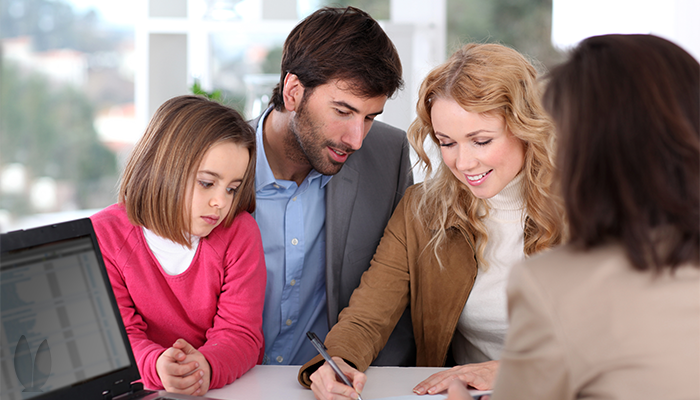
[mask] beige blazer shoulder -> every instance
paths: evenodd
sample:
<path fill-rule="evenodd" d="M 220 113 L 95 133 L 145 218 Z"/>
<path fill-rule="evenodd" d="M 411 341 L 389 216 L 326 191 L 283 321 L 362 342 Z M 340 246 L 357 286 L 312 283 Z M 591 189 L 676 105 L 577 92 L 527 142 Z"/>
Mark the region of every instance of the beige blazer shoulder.
<path fill-rule="evenodd" d="M 560 400 L 581 398 L 592 399 L 700 399 L 700 270 L 695 266 L 683 266 L 673 275 L 666 273 L 659 276 L 633 270 L 619 245 L 611 244 L 585 253 L 568 246 L 531 258 L 513 269 L 508 284 L 508 301 L 510 325 L 493 399 L 519 399 Z"/>

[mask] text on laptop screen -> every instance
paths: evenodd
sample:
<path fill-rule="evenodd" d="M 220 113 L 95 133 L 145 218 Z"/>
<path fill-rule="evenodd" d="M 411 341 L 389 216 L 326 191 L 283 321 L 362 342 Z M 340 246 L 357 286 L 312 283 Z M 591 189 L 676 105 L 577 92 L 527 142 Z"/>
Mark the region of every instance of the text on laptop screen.
<path fill-rule="evenodd" d="M 110 303 L 107 285 L 104 280 L 89 236 L 3 255 L 0 261 L 1 329 L 1 360 L 3 372 L 0 376 L 0 399 L 28 399 L 55 389 L 73 385 L 129 366 L 129 357 L 121 336 L 115 313 Z"/>

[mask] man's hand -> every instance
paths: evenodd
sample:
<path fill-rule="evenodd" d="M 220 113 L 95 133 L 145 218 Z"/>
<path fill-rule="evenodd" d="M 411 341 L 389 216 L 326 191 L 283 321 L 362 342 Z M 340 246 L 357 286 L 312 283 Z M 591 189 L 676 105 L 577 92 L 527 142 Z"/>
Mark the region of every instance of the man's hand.
<path fill-rule="evenodd" d="M 310 376 L 312 383 L 311 388 L 317 400 L 357 399 L 363 388 L 366 382 L 366 375 L 349 366 L 345 361 L 338 357 L 333 357 L 334 361 L 337 363 L 341 370 L 349 379 L 354 384 L 352 388 L 339 381 L 335 372 L 326 362 Z"/>
<path fill-rule="evenodd" d="M 157 372 L 166 391 L 173 393 L 180 393 L 194 395 L 203 395 L 208 391 L 211 379 L 211 368 L 204 355 L 183 339 L 178 339 L 173 345 L 162 353 L 157 360 L 156 365 Z"/>
<path fill-rule="evenodd" d="M 498 368 L 498 361 L 489 361 L 482 363 L 468 364 L 454 367 L 450 369 L 436 373 L 417 385 L 413 390 L 417 394 L 421 395 L 426 394 L 435 394 L 440 393 L 447 389 L 451 382 L 455 380 L 461 381 L 463 386 L 470 386 L 480 390 L 489 390 L 493 388 Z"/>

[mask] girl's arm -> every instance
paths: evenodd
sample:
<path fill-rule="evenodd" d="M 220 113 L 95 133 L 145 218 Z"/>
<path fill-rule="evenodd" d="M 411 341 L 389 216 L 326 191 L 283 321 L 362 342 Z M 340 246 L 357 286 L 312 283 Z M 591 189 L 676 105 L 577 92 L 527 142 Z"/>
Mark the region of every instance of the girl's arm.
<path fill-rule="evenodd" d="M 146 335 L 147 324 L 137 311 L 120 270 L 116 266 L 111 257 L 103 252 L 103 256 L 107 269 L 108 274 L 112 287 L 128 336 L 144 386 L 151 389 L 163 389 L 164 387 L 160 379 L 156 369 L 156 362 L 158 358 L 166 349 L 162 346 L 148 339 Z"/>
<path fill-rule="evenodd" d="M 212 328 L 207 331 L 205 344 L 198 349 L 207 359 L 211 367 L 211 389 L 218 388 L 231 383 L 262 360 L 264 348 L 263 343 L 262 319 L 266 279 L 266 272 L 262 242 L 257 224 L 249 213 L 241 213 L 234 221 L 226 238 L 230 238 L 224 256 L 225 268 L 224 279 Z M 217 246 L 218 238 L 212 237 L 211 244 Z"/>

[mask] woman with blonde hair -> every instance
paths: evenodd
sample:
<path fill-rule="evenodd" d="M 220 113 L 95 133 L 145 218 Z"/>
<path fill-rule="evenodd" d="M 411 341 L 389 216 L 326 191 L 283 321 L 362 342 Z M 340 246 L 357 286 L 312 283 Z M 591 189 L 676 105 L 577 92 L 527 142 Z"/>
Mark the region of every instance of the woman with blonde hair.
<path fill-rule="evenodd" d="M 429 174 L 425 181 L 410 188 L 392 216 L 370 267 L 325 341 L 330 355 L 334 356 L 353 383 L 353 389 L 336 381 L 334 371 L 318 356 L 300 369 L 300 382 L 312 388 L 317 398 L 343 397 L 356 398 L 367 380 L 363 373 L 383 346 L 405 308 L 410 306 L 417 351 L 416 365 L 436 367 L 459 365 L 434 375 L 417 385 L 413 391 L 419 394 L 442 392 L 451 380 L 457 379 L 479 389 L 491 389 L 494 380 L 507 327 L 505 286 L 511 266 L 528 256 L 561 243 L 563 234 L 562 207 L 550 189 L 553 176 L 553 128 L 542 107 L 536 69 L 519 52 L 498 44 L 468 44 L 452 55 L 448 61 L 431 71 L 421 86 L 416 119 L 409 129 L 409 139 Z M 434 169 L 425 144 L 427 138 L 441 152 L 442 163 Z"/>

